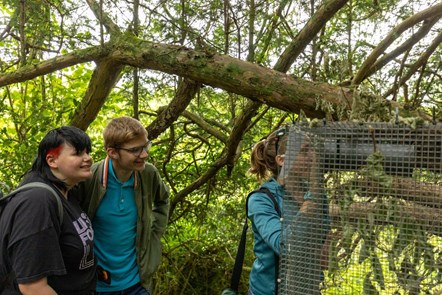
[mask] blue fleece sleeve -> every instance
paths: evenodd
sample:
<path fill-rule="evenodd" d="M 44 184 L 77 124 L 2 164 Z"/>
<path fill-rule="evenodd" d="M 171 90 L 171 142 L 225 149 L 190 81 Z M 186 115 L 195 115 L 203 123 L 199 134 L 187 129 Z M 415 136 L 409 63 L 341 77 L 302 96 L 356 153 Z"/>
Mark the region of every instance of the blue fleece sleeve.
<path fill-rule="evenodd" d="M 278 255 L 280 254 L 280 246 L 281 224 L 280 218 L 276 210 L 272 201 L 266 194 L 262 193 L 255 193 L 250 196 L 248 204 L 248 217 L 252 222 L 253 230 L 259 232 L 258 233 L 268 246 L 272 248 L 274 252 Z"/>

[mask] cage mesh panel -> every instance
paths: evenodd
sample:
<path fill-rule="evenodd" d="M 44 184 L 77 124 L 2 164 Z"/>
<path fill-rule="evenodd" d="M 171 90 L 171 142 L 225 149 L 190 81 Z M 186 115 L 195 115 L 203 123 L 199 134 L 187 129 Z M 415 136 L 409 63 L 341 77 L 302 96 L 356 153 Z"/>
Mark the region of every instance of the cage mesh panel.
<path fill-rule="evenodd" d="M 337 122 L 315 127 L 299 124 L 290 127 L 284 166 L 281 173 L 285 180 L 286 194 L 284 200 L 282 242 L 278 294 L 442 294 L 442 194 L 440 190 L 442 163 L 441 149 L 442 129 L 440 124 L 424 126 L 413 129 L 398 124 Z"/>

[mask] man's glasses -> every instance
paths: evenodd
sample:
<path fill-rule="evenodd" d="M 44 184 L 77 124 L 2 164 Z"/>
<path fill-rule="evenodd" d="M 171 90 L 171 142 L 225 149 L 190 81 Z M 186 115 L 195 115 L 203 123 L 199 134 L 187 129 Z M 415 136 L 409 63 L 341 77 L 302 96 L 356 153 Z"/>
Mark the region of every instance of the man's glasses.
<path fill-rule="evenodd" d="M 139 157 L 143 151 L 146 151 L 146 153 L 149 153 L 150 149 L 152 146 L 152 142 L 149 140 L 145 145 L 131 148 L 128 148 L 116 147 L 116 149 L 123 150 L 128 152 L 135 156 Z"/>

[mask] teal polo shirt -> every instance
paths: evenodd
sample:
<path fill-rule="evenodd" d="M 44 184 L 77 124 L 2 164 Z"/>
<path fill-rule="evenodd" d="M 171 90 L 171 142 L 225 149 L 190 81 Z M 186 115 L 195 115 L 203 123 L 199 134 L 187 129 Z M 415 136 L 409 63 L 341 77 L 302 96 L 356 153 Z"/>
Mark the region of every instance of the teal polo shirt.
<path fill-rule="evenodd" d="M 98 265 L 110 273 L 110 284 L 99 280 L 97 283 L 97 292 L 105 292 L 120 291 L 130 287 L 140 282 L 138 267 L 136 261 L 136 238 L 137 210 L 134 195 L 134 176 L 133 173 L 129 180 L 123 183 L 117 179 L 112 166 L 112 160 L 109 160 L 109 170 L 106 192 L 96 212 L 96 214 L 92 222 L 94 231 L 94 251 L 97 257 Z"/>

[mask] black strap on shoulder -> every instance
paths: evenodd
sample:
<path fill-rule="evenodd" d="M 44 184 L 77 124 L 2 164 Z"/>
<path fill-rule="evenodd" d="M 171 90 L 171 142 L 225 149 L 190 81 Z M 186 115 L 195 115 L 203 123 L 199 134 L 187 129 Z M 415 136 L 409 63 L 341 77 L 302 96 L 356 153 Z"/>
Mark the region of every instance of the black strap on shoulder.
<path fill-rule="evenodd" d="M 260 187 L 260 188 L 249 193 L 246 199 L 246 216 L 244 224 L 240 241 L 238 246 L 237 253 L 232 273 L 230 287 L 233 291 L 238 292 L 239 284 L 242 271 L 242 266 L 244 261 L 246 240 L 246 236 L 248 228 L 248 202 L 249 198 L 253 193 L 260 192 L 265 194 L 272 200 L 275 210 L 281 218 L 281 211 L 278 203 L 276 199 L 269 189 L 264 187 Z M 279 257 L 275 253 L 276 277 L 278 277 L 279 261 Z M 277 289 L 277 284 L 275 286 Z"/>
<path fill-rule="evenodd" d="M 44 188 L 50 191 L 55 198 L 57 202 L 58 212 L 58 216 L 60 223 L 60 225 L 63 219 L 63 205 L 59 195 L 58 194 L 52 187 L 45 183 L 41 182 L 31 182 L 17 188 L 8 194 L 4 196 L 1 197 L 0 201 L 2 201 L 8 198 L 10 198 L 22 191 L 27 190 L 33 188 Z"/>
<path fill-rule="evenodd" d="M 272 200 L 274 207 L 276 211 L 280 217 L 282 216 L 280 208 L 278 203 L 275 197 L 270 191 L 268 188 L 264 187 L 261 187 L 257 190 L 253 191 L 248 195 L 246 203 L 246 213 L 248 217 L 248 198 L 252 193 L 256 192 L 260 192 L 264 193 Z"/>

